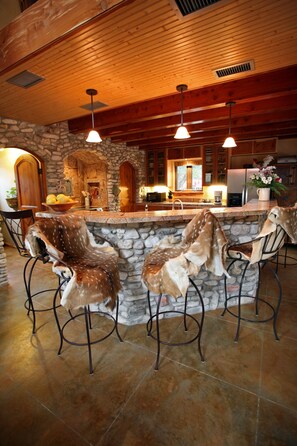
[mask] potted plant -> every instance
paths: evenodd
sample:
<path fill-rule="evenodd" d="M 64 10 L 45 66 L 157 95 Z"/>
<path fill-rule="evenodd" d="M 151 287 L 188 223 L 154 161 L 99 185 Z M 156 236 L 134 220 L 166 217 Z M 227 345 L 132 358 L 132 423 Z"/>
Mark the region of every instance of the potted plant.
<path fill-rule="evenodd" d="M 8 190 L 6 192 L 6 201 L 9 207 L 15 210 L 18 210 L 18 206 L 17 189 L 15 185 Z"/>

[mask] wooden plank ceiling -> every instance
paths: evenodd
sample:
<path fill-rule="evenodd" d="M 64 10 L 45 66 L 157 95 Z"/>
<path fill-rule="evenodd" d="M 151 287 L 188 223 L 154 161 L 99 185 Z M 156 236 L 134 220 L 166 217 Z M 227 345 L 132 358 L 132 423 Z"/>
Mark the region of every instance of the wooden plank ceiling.
<path fill-rule="evenodd" d="M 0 31 L 1 52 L 0 67 L 0 116 L 45 125 L 68 120 L 70 132 L 87 132 L 91 125 L 90 112 L 80 107 L 91 103 L 85 89 L 96 88 L 99 94 L 93 99 L 108 105 L 95 113 L 95 125 L 103 138 L 110 138 L 114 142 L 123 142 L 143 148 L 174 147 L 223 142 L 228 131 L 228 110 L 225 105 L 228 100 L 237 101 L 232 110 L 232 133 L 237 141 L 243 140 L 276 137 L 284 138 L 297 137 L 297 9 L 294 0 L 259 0 L 255 3 L 248 0 L 224 0 L 183 18 L 177 10 L 174 0 L 107 0 L 103 2 L 71 0 L 67 2 L 40 0 Z M 178 142 L 173 137 L 180 122 L 180 95 L 176 90 L 176 84 L 188 84 L 188 91 L 184 93 L 184 121 L 191 135 L 189 140 Z M 7 83 L 8 79 L 26 69 L 46 79 L 30 88 L 23 88 Z M 251 60 L 255 63 L 255 70 L 232 75 L 219 79 L 212 73 L 215 69 L 234 65 Z"/>

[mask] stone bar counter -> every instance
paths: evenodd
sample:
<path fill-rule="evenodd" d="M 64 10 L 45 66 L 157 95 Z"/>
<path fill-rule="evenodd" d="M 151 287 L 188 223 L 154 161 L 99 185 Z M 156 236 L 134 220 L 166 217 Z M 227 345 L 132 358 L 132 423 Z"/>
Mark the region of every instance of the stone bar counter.
<path fill-rule="evenodd" d="M 119 254 L 119 265 L 122 288 L 120 295 L 119 322 L 129 325 L 147 322 L 148 317 L 146 288 L 141 281 L 141 275 L 144 259 L 147 254 L 164 236 L 173 235 L 179 242 L 183 230 L 187 224 L 202 209 L 148 211 L 129 213 L 74 210 L 67 211 L 84 217 L 96 241 L 100 242 L 100 236 L 110 240 Z M 210 209 L 219 220 L 222 227 L 230 244 L 246 242 L 254 238 L 260 231 L 269 210 L 277 203 L 272 201 L 268 202 L 261 202 L 253 200 L 242 207 L 220 207 Z M 222 307 L 224 303 L 224 277 L 217 277 L 201 268 L 201 272 L 194 279 L 202 294 L 206 311 Z M 162 299 L 163 310 L 175 309 L 180 311 L 183 307 L 184 299 L 181 297 L 176 300 L 169 296 Z M 188 297 L 188 306 L 189 312 L 197 313 L 201 310 L 193 289 L 189 288 Z M 252 293 L 255 287 L 256 272 L 250 275 L 245 286 L 246 295 Z M 49 212 L 39 212 L 36 216 L 49 218 L 60 214 Z M 232 276 L 231 283 L 236 288 L 237 278 Z M 151 293 L 153 310 L 155 305 L 155 296 Z"/>

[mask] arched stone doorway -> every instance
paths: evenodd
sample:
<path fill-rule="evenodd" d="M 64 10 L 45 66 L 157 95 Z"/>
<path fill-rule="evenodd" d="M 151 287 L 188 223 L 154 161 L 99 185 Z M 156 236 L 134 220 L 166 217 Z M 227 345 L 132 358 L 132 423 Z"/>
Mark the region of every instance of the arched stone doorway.
<path fill-rule="evenodd" d="M 79 150 L 68 156 L 64 161 L 65 193 L 72 196 L 75 200 L 80 202 L 82 207 L 85 205 L 85 201 L 83 191 L 90 194 L 90 206 L 95 208 L 99 207 L 107 211 L 108 209 L 107 169 L 107 164 L 94 153 L 90 151 L 83 150 Z"/>

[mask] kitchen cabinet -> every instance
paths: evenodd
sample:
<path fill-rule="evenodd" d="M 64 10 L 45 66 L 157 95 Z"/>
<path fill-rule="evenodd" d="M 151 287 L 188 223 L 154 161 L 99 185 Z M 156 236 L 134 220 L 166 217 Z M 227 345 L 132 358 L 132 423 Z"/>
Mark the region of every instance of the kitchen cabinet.
<path fill-rule="evenodd" d="M 167 158 L 165 149 L 160 149 L 158 150 L 148 150 L 146 153 L 146 162 L 147 182 L 147 186 L 160 185 L 166 185 L 167 181 Z"/>
<path fill-rule="evenodd" d="M 277 163 L 276 166 L 276 171 L 277 173 L 282 179 L 283 184 L 288 187 L 297 187 L 297 163 Z"/>
<path fill-rule="evenodd" d="M 261 140 L 239 141 L 237 143 L 237 147 L 230 149 L 230 168 L 239 168 L 252 167 L 254 160 L 261 162 L 265 156 L 269 154 L 275 157 L 276 155 L 276 138 L 272 139 Z"/>
<path fill-rule="evenodd" d="M 167 158 L 169 160 L 190 159 L 195 158 L 201 158 L 201 148 L 202 147 L 199 146 L 195 147 L 175 148 L 170 148 L 168 149 Z"/>
<path fill-rule="evenodd" d="M 203 185 L 208 186 L 214 184 L 226 184 L 227 179 L 228 159 L 228 151 L 220 146 L 204 146 L 203 149 Z"/>

